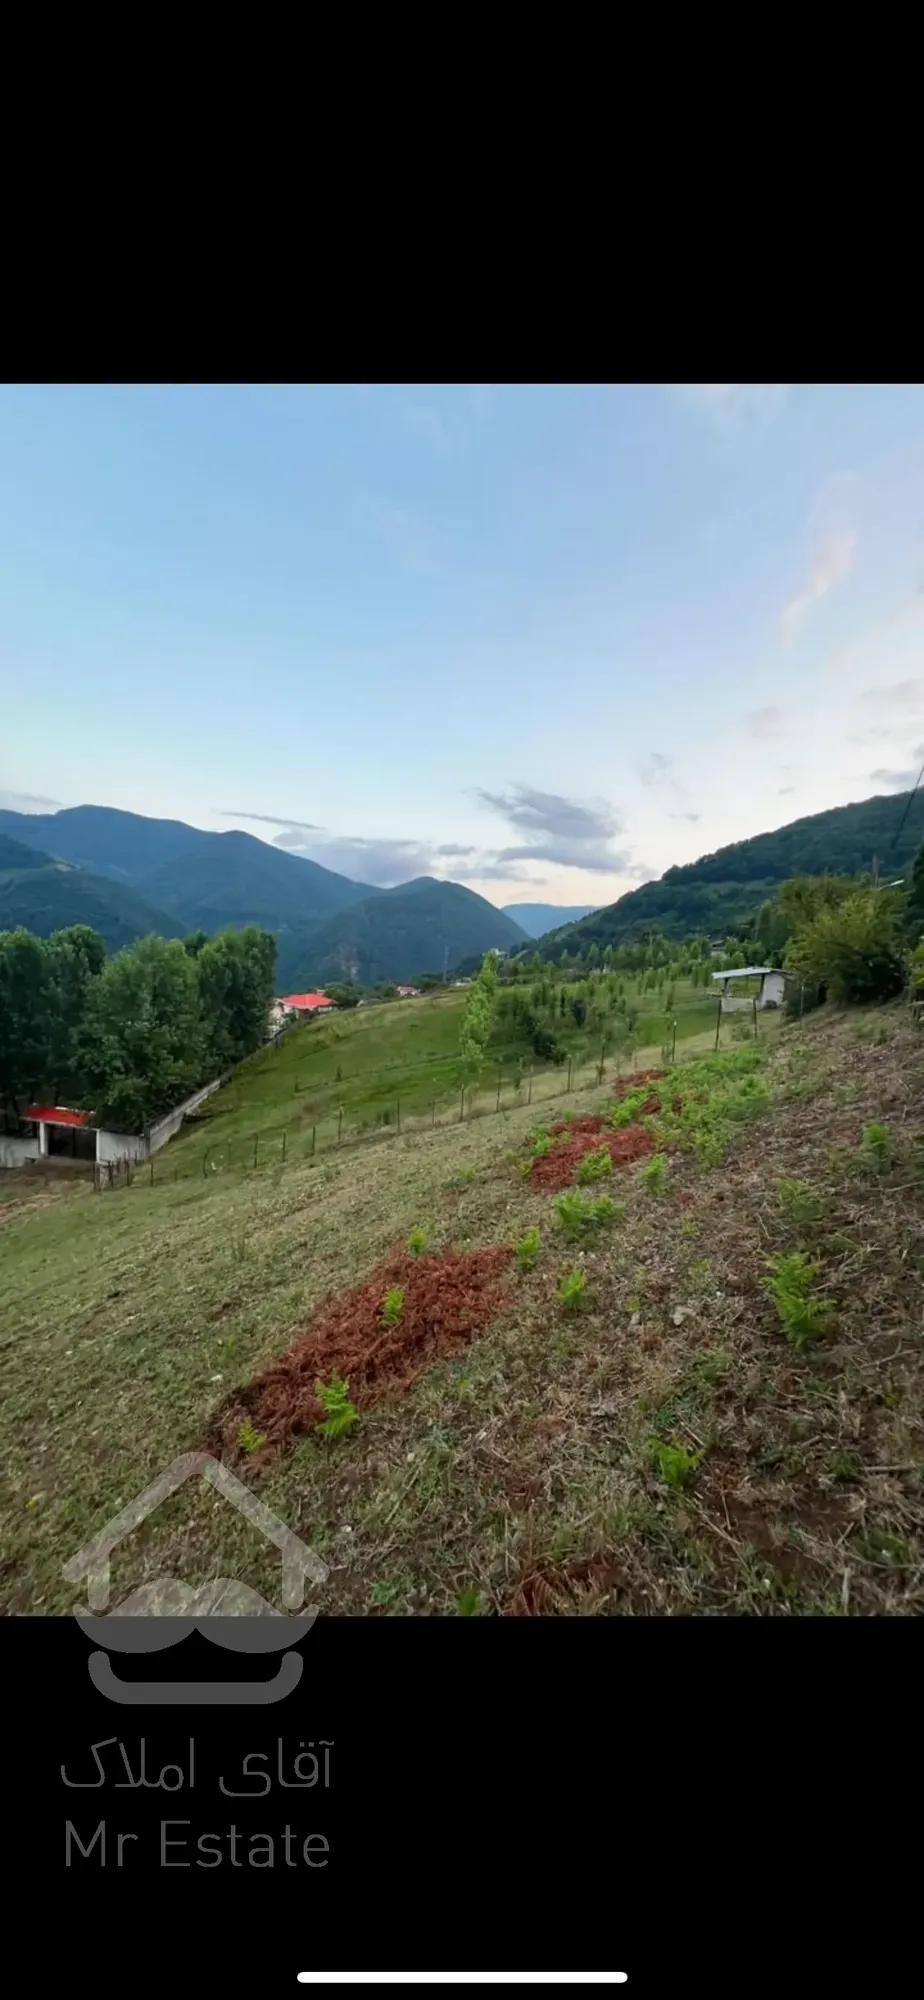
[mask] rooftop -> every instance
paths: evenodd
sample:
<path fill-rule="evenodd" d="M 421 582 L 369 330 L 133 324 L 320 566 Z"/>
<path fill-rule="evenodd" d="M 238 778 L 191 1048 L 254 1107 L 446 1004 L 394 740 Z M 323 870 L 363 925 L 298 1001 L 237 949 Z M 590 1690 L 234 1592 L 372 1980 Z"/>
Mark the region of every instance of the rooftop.
<path fill-rule="evenodd" d="M 312 992 L 282 996 L 281 1005 L 296 1008 L 323 1007 L 332 1007 L 334 1003 L 330 1000 L 326 994 L 319 992 Z"/>
<path fill-rule="evenodd" d="M 740 968 L 736 967 L 714 972 L 712 976 L 714 980 L 723 980 L 766 975 L 772 973 L 778 973 L 782 976 L 781 968 L 772 966 L 748 966 Z"/>
<path fill-rule="evenodd" d="M 49 1123 L 65 1126 L 80 1126 L 87 1125 L 94 1115 L 90 1112 L 55 1106 L 33 1106 L 28 1107 L 23 1114 L 24 1119 L 31 1121 Z"/>

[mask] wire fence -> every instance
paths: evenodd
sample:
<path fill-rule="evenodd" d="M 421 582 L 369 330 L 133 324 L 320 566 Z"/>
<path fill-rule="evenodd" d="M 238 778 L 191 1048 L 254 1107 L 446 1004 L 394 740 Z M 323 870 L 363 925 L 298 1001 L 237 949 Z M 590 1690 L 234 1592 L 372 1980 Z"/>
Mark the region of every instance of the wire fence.
<path fill-rule="evenodd" d="M 447 1128 L 488 1115 L 503 1114 L 597 1087 L 607 1078 L 633 1074 L 647 1058 L 650 1067 L 658 1053 L 652 1044 L 643 1048 L 541 1066 L 533 1066 L 512 1077 L 499 1068 L 489 1086 L 482 1077 L 476 1086 L 459 1086 L 458 1096 L 439 1091 L 423 1104 L 418 1090 L 402 1099 L 399 1086 L 393 1100 L 376 1112 L 352 1118 L 342 1106 L 315 1120 L 262 1127 L 254 1133 L 227 1141 L 218 1137 L 201 1149 L 185 1148 L 172 1158 L 167 1154 L 142 1162 L 120 1161 L 96 1166 L 96 1191 L 112 1188 L 143 1188 L 200 1177 L 209 1180 L 227 1171 L 250 1172 L 314 1160 L 371 1142 Z M 675 1033 L 670 1044 L 661 1047 L 660 1061 L 672 1062 L 676 1044 Z"/>

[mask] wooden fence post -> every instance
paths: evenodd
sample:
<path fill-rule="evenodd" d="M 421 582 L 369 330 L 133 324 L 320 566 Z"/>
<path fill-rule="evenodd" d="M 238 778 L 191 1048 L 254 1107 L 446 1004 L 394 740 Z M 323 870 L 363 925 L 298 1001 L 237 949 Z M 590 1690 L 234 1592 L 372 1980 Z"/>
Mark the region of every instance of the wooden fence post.
<path fill-rule="evenodd" d="M 675 1062 L 676 1048 L 677 1024 L 676 1017 L 673 1022 L 672 1050 L 671 1057 L 672 1064 Z"/>
<path fill-rule="evenodd" d="M 498 1067 L 497 1077 L 496 1111 L 499 1112 L 501 1100 L 502 1080 L 502 1073 Z"/>
<path fill-rule="evenodd" d="M 717 1022 L 716 1026 L 715 1045 L 715 1049 L 718 1050 L 721 1023 L 722 1009 L 721 995 L 718 1002 Z"/>
<path fill-rule="evenodd" d="M 257 1167 L 258 1159 L 258 1134 L 254 1140 L 254 1154 L 253 1163 L 255 1169 Z"/>
<path fill-rule="evenodd" d="M 399 1136 L 401 1129 L 401 1115 L 400 1098 L 396 1099 L 397 1109 L 397 1129 Z"/>
<path fill-rule="evenodd" d="M 528 1090 L 527 1105 L 531 1104 L 531 1100 L 533 1073 L 533 1068 L 530 1064 L 528 1074 Z"/>
<path fill-rule="evenodd" d="M 152 1156 L 150 1163 L 150 1185 L 154 1186 L 154 1160 Z"/>
<path fill-rule="evenodd" d="M 338 1117 L 338 1146 L 341 1144 L 343 1112 L 342 1107 L 340 1107 Z"/>
<path fill-rule="evenodd" d="M 284 1130 L 282 1134 L 281 1153 L 282 1162 L 285 1162 L 286 1154 L 286 1138 L 287 1136 Z"/>
<path fill-rule="evenodd" d="M 435 1127 L 436 1098 L 435 1095 L 432 1102 L 431 1119 L 431 1127 Z"/>
<path fill-rule="evenodd" d="M 464 1118 L 464 1109 L 465 1087 L 463 1086 L 462 1088 L 460 1104 L 460 1122 L 463 1122 Z"/>
<path fill-rule="evenodd" d="M 758 1035 L 758 1008 L 757 997 L 755 994 L 753 1002 L 754 1034 L 756 1039 Z"/>
<path fill-rule="evenodd" d="M 316 1142 L 316 1126 L 312 1126 L 311 1144 L 310 1155 L 314 1158 Z"/>
<path fill-rule="evenodd" d="M 570 1093 L 572 1085 L 572 1059 L 569 1055 L 568 1068 L 568 1074 L 567 1089 Z"/>

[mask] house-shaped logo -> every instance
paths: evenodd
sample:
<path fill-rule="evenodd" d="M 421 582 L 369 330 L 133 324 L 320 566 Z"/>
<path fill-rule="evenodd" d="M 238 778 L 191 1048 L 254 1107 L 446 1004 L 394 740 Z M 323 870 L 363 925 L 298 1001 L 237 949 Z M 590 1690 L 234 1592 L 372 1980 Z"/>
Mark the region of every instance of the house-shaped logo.
<path fill-rule="evenodd" d="M 305 1608 L 306 1580 L 322 1585 L 329 1573 L 324 1563 L 223 1464 L 203 1452 L 182 1454 L 63 1567 L 63 1578 L 72 1584 L 86 1580 L 89 1611 L 75 1610 L 80 1624 L 99 1649 L 90 1656 L 89 1671 L 95 1688 L 109 1699 L 124 1704 L 250 1705 L 277 1702 L 296 1687 L 302 1674 L 302 1656 L 291 1648 L 314 1624 L 317 1608 Z M 203 1478 L 246 1518 L 255 1529 L 278 1548 L 282 1561 L 281 1593 L 285 1611 L 281 1613 L 258 1592 L 231 1578 L 218 1578 L 194 1588 L 171 1576 L 140 1587 L 114 1611 L 110 1611 L 111 1557 L 116 1547 L 189 1479 Z M 146 1653 L 168 1649 L 196 1630 L 221 1647 L 240 1653 L 284 1652 L 277 1674 L 270 1682 L 146 1682 L 121 1680 L 113 1671 L 107 1652 Z"/>

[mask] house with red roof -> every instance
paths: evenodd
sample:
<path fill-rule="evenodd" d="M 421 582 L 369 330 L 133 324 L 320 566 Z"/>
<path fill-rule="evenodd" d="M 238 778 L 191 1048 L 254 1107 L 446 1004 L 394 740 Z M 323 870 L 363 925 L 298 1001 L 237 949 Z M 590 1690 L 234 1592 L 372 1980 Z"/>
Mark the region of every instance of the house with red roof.
<path fill-rule="evenodd" d="M 322 992 L 310 992 L 283 996 L 278 1003 L 279 1007 L 301 1015 L 312 1015 L 335 1011 L 335 1004 Z"/>

